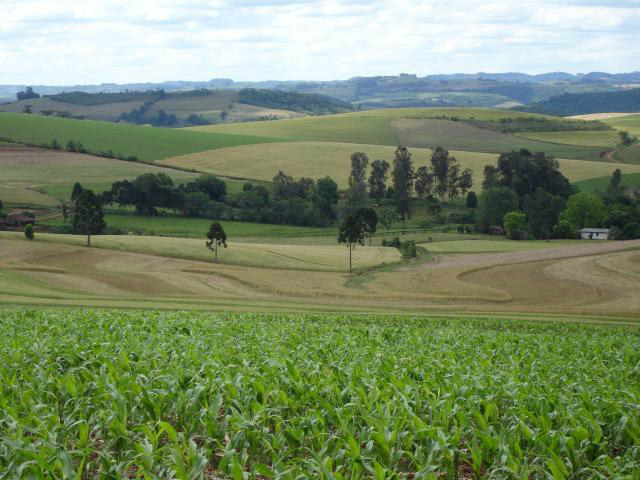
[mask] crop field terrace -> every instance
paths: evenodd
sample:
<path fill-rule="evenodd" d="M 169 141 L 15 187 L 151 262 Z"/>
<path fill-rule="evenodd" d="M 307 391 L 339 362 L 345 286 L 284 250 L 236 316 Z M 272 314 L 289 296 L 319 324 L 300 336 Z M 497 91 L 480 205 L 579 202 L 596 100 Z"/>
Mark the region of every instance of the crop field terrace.
<path fill-rule="evenodd" d="M 354 315 L 211 314 L 182 312 L 3 309 L 0 313 L 0 329 L 11 334 L 0 336 L 0 468 L 6 478 L 56 478 L 297 479 L 480 478 L 557 479 L 637 478 L 640 473 L 640 393 L 638 375 L 640 332 L 637 326 L 618 327 L 469 316 L 386 317 Z"/>

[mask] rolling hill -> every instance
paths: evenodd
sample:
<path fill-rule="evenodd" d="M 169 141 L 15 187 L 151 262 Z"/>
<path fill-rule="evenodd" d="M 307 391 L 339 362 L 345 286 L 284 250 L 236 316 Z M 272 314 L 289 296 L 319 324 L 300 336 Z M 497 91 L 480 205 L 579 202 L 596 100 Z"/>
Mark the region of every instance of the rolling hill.
<path fill-rule="evenodd" d="M 517 107 L 518 110 L 550 115 L 565 116 L 572 116 L 596 113 L 617 112 L 640 112 L 640 88 L 627 90 L 604 92 L 567 93 L 521 107 Z"/>

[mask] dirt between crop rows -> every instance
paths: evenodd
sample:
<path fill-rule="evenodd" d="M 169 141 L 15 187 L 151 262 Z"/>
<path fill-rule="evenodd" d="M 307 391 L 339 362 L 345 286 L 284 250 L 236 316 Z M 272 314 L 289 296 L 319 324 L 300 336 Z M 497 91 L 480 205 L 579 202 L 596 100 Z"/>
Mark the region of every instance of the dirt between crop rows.
<path fill-rule="evenodd" d="M 640 240 L 599 243 L 584 245 L 573 245 L 564 247 L 513 252 L 491 253 L 443 254 L 435 255 L 433 261 L 416 266 L 408 267 L 402 270 L 425 270 L 451 268 L 467 268 L 471 269 L 492 266 L 559 259 L 593 255 L 614 252 L 632 248 L 640 248 Z"/>

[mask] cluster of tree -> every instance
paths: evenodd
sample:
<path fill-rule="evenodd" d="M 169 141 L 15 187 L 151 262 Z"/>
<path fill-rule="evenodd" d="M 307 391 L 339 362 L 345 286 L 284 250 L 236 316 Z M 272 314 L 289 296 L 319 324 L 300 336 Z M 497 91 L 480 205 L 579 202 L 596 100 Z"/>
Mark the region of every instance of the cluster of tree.
<path fill-rule="evenodd" d="M 32 87 L 26 87 L 25 91 L 21 91 L 16 94 L 17 98 L 18 101 L 31 99 L 40 98 L 40 94 L 36 93 L 33 89 Z"/>
<path fill-rule="evenodd" d="M 290 110 L 300 112 L 314 114 L 323 114 L 338 113 L 352 110 L 354 108 L 350 104 L 334 98 L 322 95 L 280 90 L 246 88 L 241 90 L 237 94 L 237 101 L 241 103 L 271 108 Z"/>
<path fill-rule="evenodd" d="M 484 170 L 483 193 L 481 198 L 478 219 L 481 229 L 487 231 L 491 226 L 504 225 L 505 214 L 515 211 L 520 211 L 526 214 L 528 229 L 535 238 L 548 238 L 559 221 L 560 213 L 564 210 L 567 199 L 577 191 L 562 174 L 557 161 L 541 152 L 532 153 L 525 149 L 499 155 L 497 166 L 487 165 Z"/>
<path fill-rule="evenodd" d="M 460 196 L 464 197 L 473 185 L 472 172 L 468 169 L 461 171 L 456 159 L 446 150 L 441 147 L 434 148 L 430 161 L 430 166 L 426 165 L 414 170 L 411 154 L 406 147 L 397 147 L 392 165 L 383 160 L 376 160 L 371 163 L 371 172 L 366 182 L 366 170 L 370 160 L 365 153 L 357 152 L 351 155 L 351 172 L 349 177 L 348 204 L 351 210 L 359 208 L 364 204 L 368 195 L 377 202 L 386 196 L 394 199 L 397 212 L 404 223 L 405 218 L 411 214 L 411 202 L 413 191 L 420 198 L 433 198 L 440 197 L 442 202 L 446 198 L 451 202 Z M 387 187 L 386 182 L 391 171 L 392 187 Z"/>
<path fill-rule="evenodd" d="M 632 135 L 627 131 L 620 131 L 618 132 L 620 139 L 621 145 L 625 146 L 629 146 L 637 142 L 638 141 L 637 137 L 636 137 Z"/>
<path fill-rule="evenodd" d="M 127 180 L 114 182 L 110 191 L 104 192 L 102 196 L 105 204 L 117 204 L 121 206 L 133 206 L 137 214 L 146 215 L 156 215 L 160 207 L 180 211 L 183 215 L 204 217 L 219 220 L 229 220 L 310 226 L 329 226 L 336 218 L 335 207 L 338 200 L 337 184 L 329 176 L 316 181 L 305 177 L 295 180 L 281 171 L 273 178 L 273 186 L 271 190 L 262 185 L 255 185 L 249 182 L 244 184 L 243 191 L 235 194 L 228 194 L 225 182 L 214 176 L 204 175 L 190 182 L 176 186 L 169 176 L 162 173 L 141 175 L 132 181 Z"/>
<path fill-rule="evenodd" d="M 559 171 L 558 162 L 542 153 L 532 153 L 526 150 L 502 154 L 499 158 L 497 166 L 486 166 L 483 185 L 485 189 L 481 197 L 478 219 L 481 230 L 487 231 L 491 226 L 502 225 L 511 239 L 522 239 L 530 236 L 536 238 L 576 238 L 580 229 L 603 227 L 610 228 L 612 238 L 627 239 L 640 237 L 640 200 L 638 194 L 627 191 L 622 187 L 620 170 L 615 171 L 606 192 L 597 193 L 578 192 Z"/>
<path fill-rule="evenodd" d="M 566 93 L 562 95 L 552 97 L 547 100 L 532 103 L 523 107 L 519 107 L 516 109 L 523 111 L 559 116 L 567 116 L 606 112 L 633 112 L 640 111 L 640 88 L 638 89 L 598 92 L 576 93 Z"/>
<path fill-rule="evenodd" d="M 134 124 L 150 124 L 154 126 L 167 127 L 175 126 L 179 121 L 174 113 L 168 114 L 162 109 L 158 110 L 154 116 L 148 116 L 148 112 L 151 108 L 160 98 L 158 97 L 153 97 L 144 102 L 142 106 L 135 108 L 128 112 L 124 112 L 119 116 L 119 120 Z"/>
<path fill-rule="evenodd" d="M 64 145 L 57 141 L 57 139 L 53 139 L 50 144 L 43 143 L 38 147 L 55 150 L 65 150 L 71 152 L 80 153 L 102 157 L 116 159 L 126 161 L 137 162 L 138 160 L 137 156 L 126 156 L 120 153 L 115 153 L 111 150 L 103 151 L 93 151 L 85 147 L 82 142 L 78 141 L 70 140 Z"/>
<path fill-rule="evenodd" d="M 144 101 L 150 98 L 156 99 L 165 98 L 167 95 L 163 89 L 157 89 L 157 90 L 137 91 L 111 92 L 90 93 L 79 91 L 65 92 L 48 96 L 52 100 L 76 105 L 89 106 L 94 106 L 112 103 L 128 102 L 133 101 Z"/>
<path fill-rule="evenodd" d="M 542 117 L 505 117 L 495 120 L 471 120 L 471 123 L 479 127 L 498 131 L 505 133 L 532 132 L 580 131 L 602 131 L 613 130 L 613 127 L 603 122 L 565 119 L 553 119 Z"/>
<path fill-rule="evenodd" d="M 200 126 L 203 125 L 209 125 L 211 122 L 201 115 L 199 115 L 195 113 L 191 113 L 186 119 L 185 122 L 190 125 Z"/>

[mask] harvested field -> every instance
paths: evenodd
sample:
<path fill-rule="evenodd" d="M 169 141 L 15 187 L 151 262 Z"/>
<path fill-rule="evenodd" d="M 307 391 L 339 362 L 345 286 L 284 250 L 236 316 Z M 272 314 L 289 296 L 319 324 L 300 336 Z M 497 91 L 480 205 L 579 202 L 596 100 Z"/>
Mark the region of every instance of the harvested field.
<path fill-rule="evenodd" d="M 619 118 L 633 115 L 637 115 L 637 112 L 635 113 L 609 112 L 611 113 L 600 113 L 580 115 L 567 117 L 565 118 L 580 120 L 592 121 L 610 119 L 615 118 Z"/>

